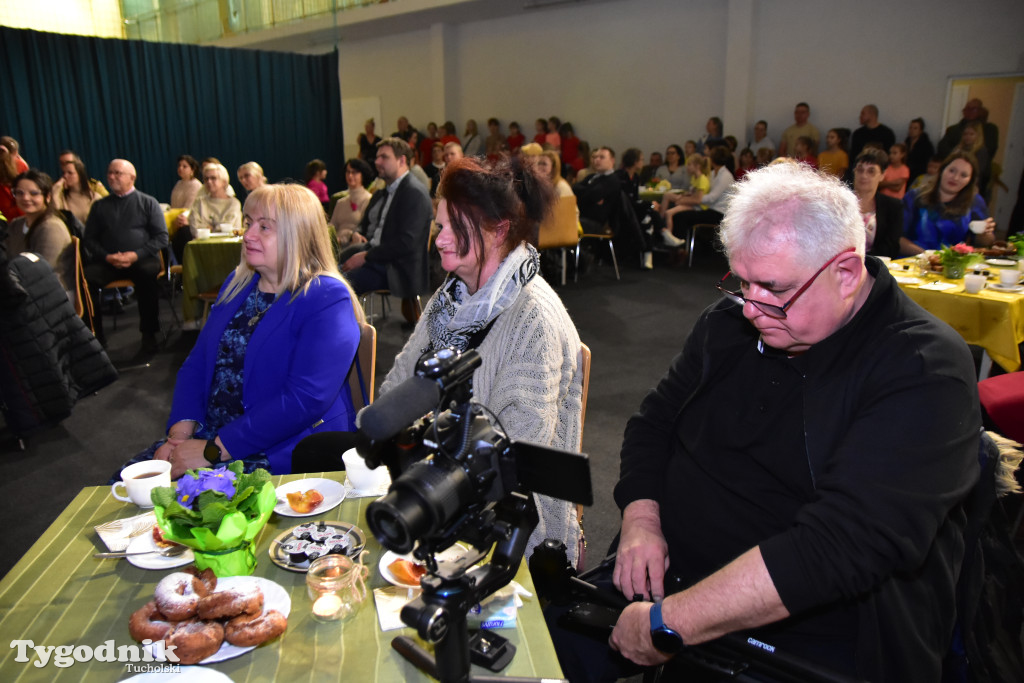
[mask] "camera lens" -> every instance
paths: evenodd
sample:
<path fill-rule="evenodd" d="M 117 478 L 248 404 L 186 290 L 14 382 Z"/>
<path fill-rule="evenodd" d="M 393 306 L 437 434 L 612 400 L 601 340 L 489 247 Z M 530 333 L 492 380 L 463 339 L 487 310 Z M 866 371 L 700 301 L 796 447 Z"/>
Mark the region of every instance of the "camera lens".
<path fill-rule="evenodd" d="M 415 541 L 435 535 L 453 521 L 463 507 L 473 503 L 475 491 L 468 476 L 458 464 L 446 458 L 434 458 L 427 461 L 417 462 L 393 482 L 388 494 L 367 506 L 367 523 L 371 531 L 384 547 L 404 555 L 412 550 Z"/>

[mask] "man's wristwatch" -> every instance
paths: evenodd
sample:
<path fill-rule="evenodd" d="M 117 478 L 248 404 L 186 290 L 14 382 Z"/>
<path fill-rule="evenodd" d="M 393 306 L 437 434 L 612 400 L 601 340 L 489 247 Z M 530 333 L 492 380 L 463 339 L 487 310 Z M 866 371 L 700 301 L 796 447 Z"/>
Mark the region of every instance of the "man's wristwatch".
<path fill-rule="evenodd" d="M 207 441 L 203 453 L 205 459 L 212 464 L 216 464 L 220 462 L 222 458 L 222 449 L 217 445 L 216 441 L 217 435 L 213 434 Z"/>
<path fill-rule="evenodd" d="M 656 649 L 666 654 L 675 654 L 684 647 L 684 643 L 680 635 L 665 624 L 662 617 L 662 603 L 654 603 L 650 611 L 651 635 L 652 643 Z"/>

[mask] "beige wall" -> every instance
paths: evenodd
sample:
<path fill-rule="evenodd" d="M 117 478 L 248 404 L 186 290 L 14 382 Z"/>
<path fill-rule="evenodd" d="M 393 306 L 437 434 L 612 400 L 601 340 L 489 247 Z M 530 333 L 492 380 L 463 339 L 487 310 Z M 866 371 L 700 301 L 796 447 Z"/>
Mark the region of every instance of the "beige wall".
<path fill-rule="evenodd" d="M 726 131 L 745 141 L 754 120 L 766 118 L 773 140 L 792 122 L 793 104 L 804 99 L 812 105 L 812 121 L 822 129 L 841 126 L 857 128 L 857 114 L 864 103 L 878 104 L 882 120 L 902 137 L 911 117 L 924 117 L 934 138 L 939 136 L 948 79 L 954 75 L 1024 72 L 1019 26 L 1024 26 L 1024 4 L 1018 0 L 981 0 L 968 7 L 955 0 L 862 0 L 856 4 L 807 0 L 617 0 L 563 5 L 518 16 L 447 26 L 441 47 L 429 28 L 383 39 L 349 40 L 340 45 L 342 97 L 381 96 L 384 134 L 393 131 L 396 117 L 406 114 L 415 125 L 452 118 L 461 132 L 466 118 L 518 120 L 528 134 L 535 118 L 556 115 L 573 122 L 580 137 L 618 150 L 634 145 L 648 151 L 701 134 L 708 116 L 724 114 L 726 51 L 746 51 L 750 68 L 747 98 L 730 91 L 730 112 L 747 112 L 726 122 Z M 727 44 L 730 6 L 753 12 L 753 41 L 741 44 Z M 439 53 L 446 55 L 443 67 L 431 63 Z M 434 80 L 442 80 L 443 93 L 434 92 Z M 951 36 L 971 37 L 950 44 Z"/>

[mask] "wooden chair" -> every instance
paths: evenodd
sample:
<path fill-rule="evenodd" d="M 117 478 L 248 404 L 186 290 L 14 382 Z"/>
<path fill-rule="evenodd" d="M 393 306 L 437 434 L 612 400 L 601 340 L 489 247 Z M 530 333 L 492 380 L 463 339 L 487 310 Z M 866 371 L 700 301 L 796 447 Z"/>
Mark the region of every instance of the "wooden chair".
<path fill-rule="evenodd" d="M 75 289 L 75 313 L 83 319 L 93 333 L 95 332 L 93 317 L 95 313 L 91 296 L 89 292 L 89 288 L 82 265 L 80 239 L 72 235 L 71 240 L 74 251 L 75 265 L 74 285 Z"/>
<path fill-rule="evenodd" d="M 167 276 L 170 289 L 170 304 L 174 311 L 175 301 L 175 294 L 181 282 L 183 269 L 181 264 L 174 263 L 170 263 L 167 268 Z M 178 228 L 176 223 L 177 219 L 186 209 L 169 209 L 164 215 L 169 238 L 175 234 Z"/>
<path fill-rule="evenodd" d="M 700 223 L 692 226 L 689 231 L 688 244 L 688 267 L 692 268 L 693 263 L 696 235 L 699 229 L 710 229 L 713 231 L 718 229 L 719 225 L 718 223 Z"/>
<path fill-rule="evenodd" d="M 561 248 L 561 285 L 566 285 L 567 262 L 566 253 L 569 248 L 575 249 L 579 242 L 579 222 L 577 216 L 577 205 L 575 196 L 565 196 L 559 198 L 554 210 L 551 214 L 540 226 L 538 244 L 538 250 Z"/>
<path fill-rule="evenodd" d="M 136 286 L 134 281 L 128 278 L 110 281 L 99 290 L 101 295 L 100 300 L 104 291 L 123 289 Z M 158 280 L 167 276 L 167 271 L 164 256 L 162 250 L 158 254 L 160 261 L 160 268 L 156 276 Z M 117 330 L 117 319 L 118 311 L 115 311 L 113 318 L 114 329 Z M 98 315 L 102 315 L 102 309 L 95 312 Z M 119 300 L 121 295 L 118 291 L 117 295 Z"/>
<path fill-rule="evenodd" d="M 620 280 L 620 276 L 613 242 L 613 233 L 610 224 L 604 224 L 602 232 L 596 233 L 587 233 L 584 227 L 584 232 L 578 241 L 576 249 L 576 270 L 574 280 L 578 282 L 579 276 L 580 245 L 584 239 L 591 239 L 606 240 L 610 251 L 617 280 Z"/>
<path fill-rule="evenodd" d="M 359 344 L 356 357 L 349 371 L 347 380 L 351 391 L 353 405 L 356 411 L 372 403 L 374 398 L 375 378 L 376 346 L 377 333 L 375 328 L 367 323 L 362 323 L 361 327 Z"/>
<path fill-rule="evenodd" d="M 583 426 L 584 428 L 589 389 L 589 381 L 591 362 L 591 352 L 589 348 L 585 343 L 581 343 L 581 353 L 580 368 L 583 374 L 581 403 L 582 405 L 580 425 L 580 444 L 582 450 Z M 585 563 L 584 546 L 581 544 L 577 565 L 577 571 L 582 572 L 585 568 Z M 582 505 L 577 504 L 576 508 L 577 516 L 577 520 L 582 530 L 584 510 Z"/>

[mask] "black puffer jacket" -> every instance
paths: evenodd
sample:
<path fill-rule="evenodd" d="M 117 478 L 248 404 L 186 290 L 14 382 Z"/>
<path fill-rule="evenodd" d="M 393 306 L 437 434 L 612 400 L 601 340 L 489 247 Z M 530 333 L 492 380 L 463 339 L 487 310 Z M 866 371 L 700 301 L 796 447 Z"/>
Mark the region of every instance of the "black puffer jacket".
<path fill-rule="evenodd" d="M 34 254 L 15 255 L 8 260 L 0 253 L 0 397 L 8 425 L 20 437 L 36 429 L 55 424 L 69 416 L 78 397 L 98 390 L 117 379 L 117 373 L 100 344 L 78 316 L 49 264 Z"/>

